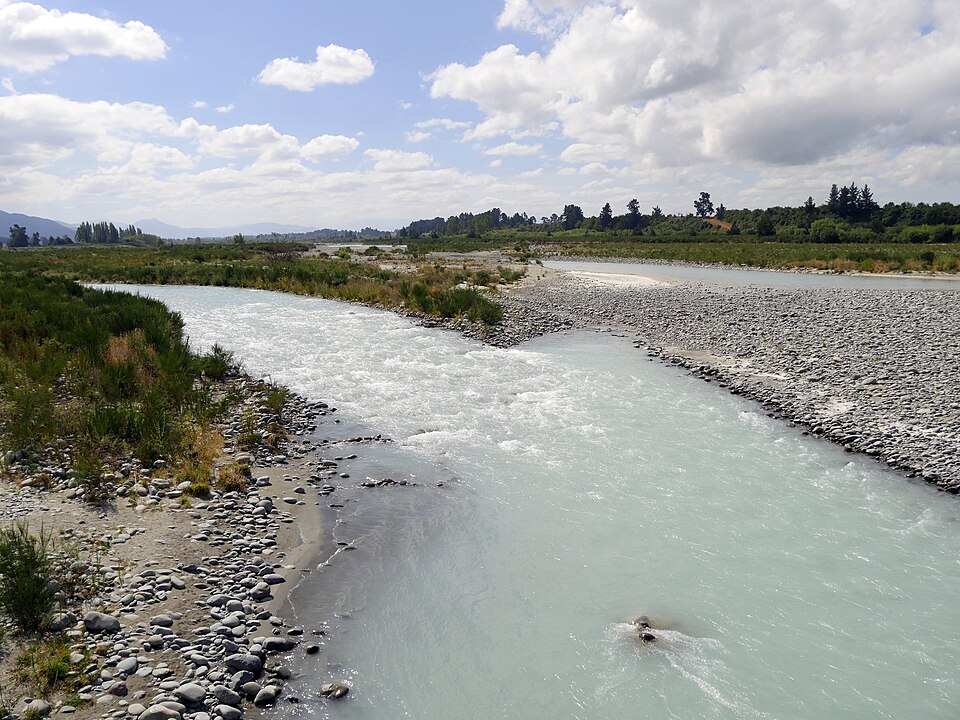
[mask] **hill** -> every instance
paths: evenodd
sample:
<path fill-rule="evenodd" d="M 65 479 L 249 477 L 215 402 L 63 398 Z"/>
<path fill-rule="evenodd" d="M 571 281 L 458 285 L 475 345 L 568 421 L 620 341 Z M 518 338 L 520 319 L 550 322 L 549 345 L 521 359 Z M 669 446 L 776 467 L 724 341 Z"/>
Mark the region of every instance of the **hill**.
<path fill-rule="evenodd" d="M 215 228 L 181 227 L 168 224 L 153 218 L 138 221 L 133 223 L 145 233 L 154 234 L 167 239 L 183 239 L 196 237 L 207 238 L 229 238 L 238 233 L 253 236 L 275 233 L 279 234 L 298 233 L 310 231 L 308 227 L 275 223 L 259 223 Z"/>
<path fill-rule="evenodd" d="M 44 237 L 68 235 L 72 240 L 77 226 L 48 219 L 16 213 L 8 213 L 0 210 L 0 238 L 6 241 L 8 229 L 15 224 L 25 228 L 29 236 L 36 232 Z"/>

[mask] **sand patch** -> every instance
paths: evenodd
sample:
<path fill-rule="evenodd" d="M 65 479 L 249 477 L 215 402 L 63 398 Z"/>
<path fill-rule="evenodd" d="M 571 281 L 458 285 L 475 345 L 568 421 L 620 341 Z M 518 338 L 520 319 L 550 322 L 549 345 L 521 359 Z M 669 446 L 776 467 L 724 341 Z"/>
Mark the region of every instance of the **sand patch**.
<path fill-rule="evenodd" d="M 609 285 L 647 287 L 672 285 L 672 283 L 665 280 L 641 275 L 576 271 L 570 271 L 569 274 L 575 277 L 582 279 Z"/>

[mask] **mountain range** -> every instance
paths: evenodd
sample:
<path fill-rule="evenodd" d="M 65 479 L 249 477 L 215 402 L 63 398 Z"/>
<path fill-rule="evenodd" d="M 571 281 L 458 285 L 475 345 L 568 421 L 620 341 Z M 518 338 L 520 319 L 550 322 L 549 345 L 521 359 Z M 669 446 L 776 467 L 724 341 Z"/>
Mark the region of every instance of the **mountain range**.
<path fill-rule="evenodd" d="M 214 228 L 180 227 L 168 224 L 156 219 L 145 219 L 131 223 L 146 233 L 160 236 L 165 239 L 179 240 L 190 238 L 232 237 L 238 233 L 250 236 L 260 235 L 311 232 L 314 228 L 276 223 L 257 223 L 235 226 Z M 69 235 L 73 239 L 78 224 L 64 222 L 16 213 L 10 213 L 0 210 L 0 240 L 6 240 L 7 229 L 15 224 L 25 228 L 29 236 L 36 232 L 44 237 Z M 124 222 L 117 225 L 125 227 L 130 224 Z"/>
<path fill-rule="evenodd" d="M 6 240 L 8 228 L 16 224 L 26 229 L 28 235 L 32 235 L 35 231 L 43 237 L 60 237 L 67 234 L 72 240 L 77 226 L 48 219 L 23 214 L 0 211 L 0 239 Z"/>

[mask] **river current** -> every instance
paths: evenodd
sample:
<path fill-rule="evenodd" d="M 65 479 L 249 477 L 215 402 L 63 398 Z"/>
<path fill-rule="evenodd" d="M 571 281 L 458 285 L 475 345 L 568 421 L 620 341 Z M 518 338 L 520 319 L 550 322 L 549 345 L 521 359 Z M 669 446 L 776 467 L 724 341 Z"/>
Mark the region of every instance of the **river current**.
<path fill-rule="evenodd" d="M 249 290 L 181 287 L 126 287 L 162 300 L 183 316 L 194 348 L 219 343 L 237 352 L 250 372 L 264 373 L 310 398 L 334 402 L 342 422 L 389 435 L 395 444 L 375 451 L 373 461 L 422 483 L 416 487 L 381 489 L 354 524 L 358 549 L 308 577 L 293 597 L 303 625 L 336 619 L 319 657 L 300 660 L 292 687 L 305 701 L 279 710 L 286 717 L 379 718 L 651 718 L 943 718 L 960 716 L 960 503 L 766 416 L 757 406 L 647 358 L 626 339 L 594 334 L 553 335 L 507 350 L 490 348 L 447 331 L 428 329 L 389 313 L 322 300 Z M 345 678 L 354 687 L 348 699 L 335 705 L 316 698 L 320 681 Z M 629 621 L 642 613 L 652 618 L 659 639 L 641 644 Z"/>

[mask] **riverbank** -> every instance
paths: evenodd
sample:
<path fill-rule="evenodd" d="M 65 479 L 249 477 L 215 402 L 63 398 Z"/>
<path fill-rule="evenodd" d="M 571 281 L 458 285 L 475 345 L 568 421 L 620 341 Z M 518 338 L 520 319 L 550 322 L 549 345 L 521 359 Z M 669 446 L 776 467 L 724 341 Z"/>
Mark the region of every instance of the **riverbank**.
<path fill-rule="evenodd" d="M 956 350 L 960 341 L 960 324 L 955 311 L 958 291 L 928 290 L 792 289 L 714 286 L 694 283 L 667 285 L 615 285 L 553 271 L 504 295 L 504 325 L 488 340 L 505 347 L 543 333 L 572 328 L 611 330 L 637 335 L 639 347 L 650 356 L 684 368 L 702 378 L 761 403 L 771 414 L 795 423 L 854 452 L 862 452 L 951 493 L 960 493 L 960 458 L 956 450 L 960 429 L 960 363 Z"/>
<path fill-rule="evenodd" d="M 81 718 L 234 719 L 282 701 L 296 702 L 298 698 L 282 694 L 292 656 L 309 652 L 311 634 L 296 626 L 288 597 L 305 573 L 313 572 L 319 559 L 334 553 L 324 499 L 336 490 L 338 451 L 317 436 L 316 424 L 335 409 L 289 394 L 280 415 L 284 440 L 248 453 L 229 445 L 217 463 L 220 468 L 246 467 L 247 481 L 227 492 L 213 488 L 206 497 L 192 497 L 166 479 L 162 462 L 146 469 L 128 464 L 105 470 L 104 483 L 110 490 L 104 504 L 87 503 L 65 470 L 10 457 L 3 468 L 2 513 L 5 525 L 25 521 L 33 532 L 44 532 L 53 540 L 51 551 L 58 565 L 70 571 L 57 577 L 62 592 L 77 588 L 83 595 L 55 617 L 49 633 L 31 643 L 27 655 L 25 639 L 9 632 L 1 639 L 0 680 L 6 711 L 25 718 L 54 714 Z M 241 421 L 228 419 L 217 428 L 228 440 L 242 431 Z M 240 378 L 234 381 L 255 405 L 259 383 Z M 269 412 L 258 415 L 259 431 L 276 430 L 278 419 Z"/>

